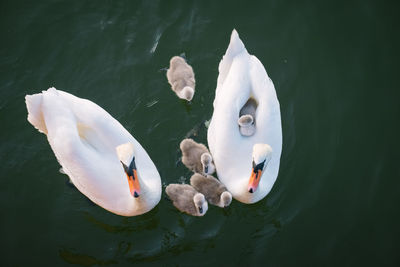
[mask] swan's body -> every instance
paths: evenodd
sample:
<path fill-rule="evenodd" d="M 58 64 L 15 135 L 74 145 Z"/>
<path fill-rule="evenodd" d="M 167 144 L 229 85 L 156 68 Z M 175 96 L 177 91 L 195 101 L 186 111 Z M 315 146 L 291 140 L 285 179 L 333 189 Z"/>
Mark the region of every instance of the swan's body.
<path fill-rule="evenodd" d="M 109 211 L 124 216 L 132 216 L 141 214 L 150 210 L 159 202 L 161 195 L 161 180 L 158 172 L 154 164 L 144 149 L 121 124 L 108 113 L 96 104 L 88 100 L 79 98 L 54 88 L 50 89 L 41 93 L 26 96 L 26 103 L 28 111 L 28 121 L 41 132 L 46 134 L 50 145 L 63 170 L 70 178 L 75 186 L 85 195 L 95 203 Z M 129 166 L 134 156 L 137 174 L 140 185 L 140 197 L 133 197 L 122 162 Z M 123 144 L 129 149 L 121 149 Z"/>
<path fill-rule="evenodd" d="M 208 204 L 203 194 L 196 191 L 192 186 L 185 184 L 171 184 L 166 187 L 166 192 L 169 197 L 172 201 L 174 206 L 179 210 L 193 216 L 204 216 L 208 209 Z"/>
<path fill-rule="evenodd" d="M 182 163 L 188 168 L 194 172 L 199 173 L 205 175 L 212 175 L 215 171 L 215 167 L 212 161 L 212 157 L 207 148 L 204 144 L 198 143 L 192 139 L 188 138 L 183 140 L 182 140 L 180 144 L 180 148 L 182 153 Z"/>
<path fill-rule="evenodd" d="M 225 207 L 229 206 L 232 200 L 232 196 L 230 192 L 228 192 L 226 187 L 217 179 L 210 175 L 206 177 L 200 174 L 196 173 L 190 179 L 190 183 L 193 187 L 195 189 L 199 192 L 203 194 L 208 202 L 213 205 L 220 207 Z"/>
<path fill-rule="evenodd" d="M 188 64 L 186 62 L 182 57 L 178 56 L 173 56 L 170 61 L 170 66 L 167 72 L 167 79 L 171 86 L 172 90 L 176 93 L 179 98 L 184 99 L 188 101 L 191 101 L 193 97 L 195 88 L 195 80 L 194 73 L 192 67 Z"/>
<path fill-rule="evenodd" d="M 278 175 L 282 144 L 282 137 L 280 108 L 273 83 L 267 74 L 262 64 L 255 56 L 249 55 L 235 29 L 232 34 L 229 46 L 219 65 L 219 73 L 215 98 L 213 105 L 214 110 L 208 131 L 208 143 L 219 178 L 232 194 L 235 199 L 245 203 L 254 203 L 265 197 L 270 191 Z M 273 151 L 272 156 L 262 174 L 257 190 L 251 194 L 248 190 L 250 174 L 252 170 L 253 146 L 258 143 L 271 145 Z M 252 136 L 243 136 L 239 129 L 238 120 L 241 109 L 251 97 L 257 102 L 257 108 L 255 112 L 255 130 Z"/>

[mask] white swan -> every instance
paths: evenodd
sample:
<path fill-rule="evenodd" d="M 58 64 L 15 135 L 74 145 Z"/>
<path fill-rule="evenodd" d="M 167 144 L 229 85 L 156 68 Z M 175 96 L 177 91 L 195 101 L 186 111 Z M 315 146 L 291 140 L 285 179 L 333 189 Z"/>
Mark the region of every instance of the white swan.
<path fill-rule="evenodd" d="M 278 175 L 282 145 L 282 137 L 280 108 L 273 83 L 267 74 L 261 62 L 254 55 L 249 55 L 237 32 L 233 30 L 228 48 L 219 65 L 219 72 L 215 97 L 213 104 L 214 110 L 208 131 L 208 143 L 219 178 L 232 194 L 234 198 L 244 203 L 254 203 L 264 198 L 270 191 Z M 250 136 L 244 136 L 240 133 L 238 122 L 240 112 L 242 108 L 251 97 L 257 102 L 257 108 L 255 112 L 255 132 Z M 255 144 L 267 144 L 271 146 L 273 152 L 267 149 L 256 149 Z M 262 174 L 257 183 L 253 183 L 254 174 Z M 256 168 L 265 167 L 264 171 L 258 173 Z M 266 166 L 255 166 L 265 160 Z M 252 160 L 255 167 L 252 172 Z"/>
<path fill-rule="evenodd" d="M 28 113 L 28 121 L 41 132 L 46 134 L 50 145 L 63 170 L 70 178 L 75 186 L 92 201 L 110 212 L 125 216 L 132 216 L 142 214 L 150 210 L 160 201 L 161 193 L 161 181 L 160 176 L 154 164 L 144 149 L 121 124 L 103 109 L 91 101 L 79 98 L 55 88 L 51 88 L 41 93 L 25 96 Z"/>

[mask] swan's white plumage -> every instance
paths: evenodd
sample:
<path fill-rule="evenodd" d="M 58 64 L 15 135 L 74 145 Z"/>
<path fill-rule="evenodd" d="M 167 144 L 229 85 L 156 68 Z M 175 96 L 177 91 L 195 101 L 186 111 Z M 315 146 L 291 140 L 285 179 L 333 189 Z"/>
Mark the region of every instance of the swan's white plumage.
<path fill-rule="evenodd" d="M 158 172 L 154 164 L 144 149 L 121 124 L 103 109 L 91 101 L 79 98 L 55 88 L 51 88 L 41 93 L 26 96 L 26 103 L 28 111 L 28 121 L 41 132 L 46 133 L 50 145 L 58 161 L 65 172 L 71 179 L 74 184 L 81 192 L 98 205 L 114 213 L 125 216 L 132 216 L 141 214 L 150 210 L 159 202 L 161 195 L 161 180 Z M 116 149 L 119 145 L 131 143 L 134 153 L 141 190 L 141 194 L 138 199 L 131 196 L 126 175 L 117 155 Z"/>
<path fill-rule="evenodd" d="M 129 166 L 134 156 L 134 148 L 132 143 L 130 142 L 129 142 L 125 144 L 122 144 L 116 147 L 116 152 L 119 159 L 122 162 L 127 166 Z"/>
<path fill-rule="evenodd" d="M 245 203 L 254 203 L 265 197 L 270 191 L 278 175 L 282 145 L 282 137 L 280 108 L 273 83 L 267 74 L 261 62 L 254 56 L 249 54 L 235 30 L 233 30 L 228 48 L 219 65 L 219 73 L 215 98 L 213 104 L 214 110 L 208 131 L 208 144 L 213 157 L 219 179 L 224 183 L 235 199 Z M 253 193 L 247 192 L 247 185 L 251 174 L 253 145 L 257 143 L 269 144 L 273 150 L 272 158 L 262 175 L 258 189 Z M 238 126 L 239 111 L 251 96 L 259 103 L 255 115 L 256 129 L 254 135 L 247 137 L 241 135 Z"/>

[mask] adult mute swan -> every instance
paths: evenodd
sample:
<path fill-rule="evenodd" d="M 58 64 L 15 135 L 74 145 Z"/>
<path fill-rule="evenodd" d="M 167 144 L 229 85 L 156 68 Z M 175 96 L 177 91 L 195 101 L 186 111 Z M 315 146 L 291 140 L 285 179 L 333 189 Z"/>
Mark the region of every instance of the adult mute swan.
<path fill-rule="evenodd" d="M 160 201 L 161 193 L 161 181 L 160 176 L 154 164 L 144 149 L 121 124 L 103 109 L 90 101 L 53 88 L 38 94 L 29 95 L 25 97 L 28 113 L 28 121 L 41 132 L 47 135 L 48 141 L 54 153 L 64 172 L 68 175 L 75 186 L 92 201 L 105 209 L 118 215 L 131 216 L 142 214 L 150 210 Z"/>
<path fill-rule="evenodd" d="M 208 131 L 208 143 L 219 178 L 232 194 L 234 198 L 244 203 L 254 203 L 264 198 L 270 191 L 278 175 L 282 145 L 282 137 L 280 108 L 273 83 L 267 74 L 261 62 L 254 56 L 248 53 L 237 32 L 233 30 L 228 48 L 219 65 L 219 73 L 215 97 L 213 104 L 214 110 Z M 249 135 L 240 131 L 240 117 L 248 102 L 256 103 L 254 122 L 254 128 Z"/>

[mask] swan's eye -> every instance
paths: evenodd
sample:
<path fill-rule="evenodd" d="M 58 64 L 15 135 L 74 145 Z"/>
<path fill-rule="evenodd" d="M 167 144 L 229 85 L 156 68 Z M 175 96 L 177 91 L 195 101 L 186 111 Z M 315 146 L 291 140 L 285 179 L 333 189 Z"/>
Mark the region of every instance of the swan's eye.
<path fill-rule="evenodd" d="M 255 164 L 254 161 L 253 160 L 253 168 L 255 173 L 259 172 L 258 171 L 258 170 L 262 171 L 264 167 L 264 165 L 266 161 L 265 159 L 264 161 L 256 165 Z M 254 168 L 254 164 L 255 166 Z"/>

